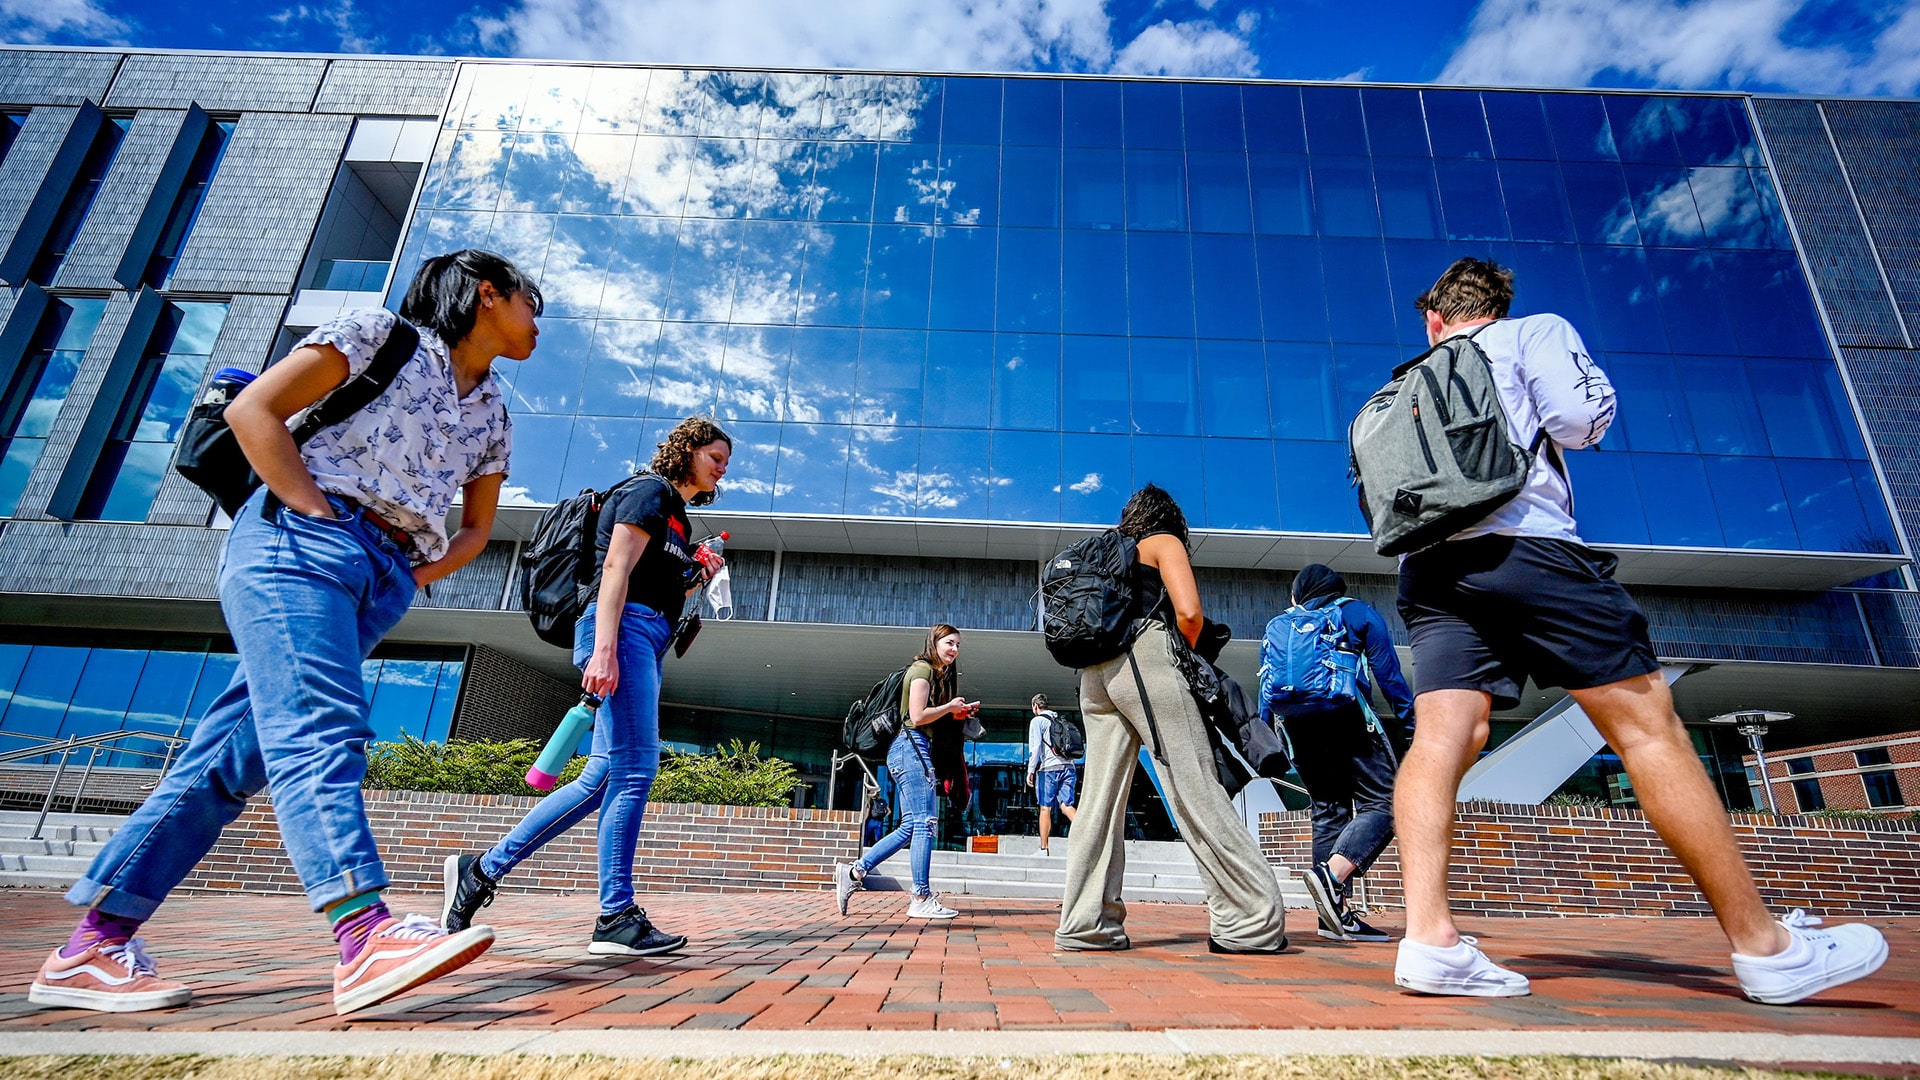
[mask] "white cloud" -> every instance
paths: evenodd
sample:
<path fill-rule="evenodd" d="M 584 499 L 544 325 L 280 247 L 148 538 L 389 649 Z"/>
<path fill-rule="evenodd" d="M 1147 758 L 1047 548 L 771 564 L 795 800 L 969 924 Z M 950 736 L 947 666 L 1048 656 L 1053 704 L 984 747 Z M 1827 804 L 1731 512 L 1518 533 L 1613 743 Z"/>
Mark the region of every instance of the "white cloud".
<path fill-rule="evenodd" d="M 45 43 L 56 36 L 70 40 L 83 40 L 89 44 L 123 44 L 133 27 L 129 22 L 108 13 L 91 0 L 0 0 L 0 40 L 23 44 Z"/>
<path fill-rule="evenodd" d="M 352 0 L 338 0 L 326 5 L 297 4 L 268 15 L 268 19 L 277 26 L 282 34 L 304 41 L 307 35 L 300 30 L 301 24 L 310 24 L 333 36 L 340 50 L 349 53 L 369 53 L 379 51 L 385 46 L 381 35 L 362 32 L 371 25 L 377 25 L 377 20 L 370 20 L 356 10 Z"/>
<path fill-rule="evenodd" d="M 1105 0 L 842 0 L 834 4 L 765 0 L 711 0 L 696 4 L 675 0 L 517 0 L 502 16 L 475 16 L 472 26 L 483 48 L 515 56 L 750 67 L 775 66 L 951 71 L 1017 71 L 1041 69 L 1186 75 L 1253 75 L 1259 66 L 1248 42 L 1256 21 L 1243 14 L 1229 28 L 1204 20 L 1156 23 L 1129 41 L 1116 41 Z"/>
<path fill-rule="evenodd" d="M 1193 76 L 1250 76 L 1258 74 L 1259 62 L 1242 31 L 1236 34 L 1207 21 L 1175 22 L 1164 20 L 1145 29 L 1119 52 L 1112 70 L 1125 74 Z"/>
<path fill-rule="evenodd" d="M 1868 42 L 1853 50 L 1834 44 L 1804 44 L 1792 24 L 1815 0 L 1482 0 L 1460 45 L 1437 80 L 1448 83 L 1583 86 L 1608 73 L 1673 88 L 1768 87 L 1812 93 L 1911 94 L 1920 89 L 1920 0 L 1881 0 L 1864 22 L 1882 24 Z"/>

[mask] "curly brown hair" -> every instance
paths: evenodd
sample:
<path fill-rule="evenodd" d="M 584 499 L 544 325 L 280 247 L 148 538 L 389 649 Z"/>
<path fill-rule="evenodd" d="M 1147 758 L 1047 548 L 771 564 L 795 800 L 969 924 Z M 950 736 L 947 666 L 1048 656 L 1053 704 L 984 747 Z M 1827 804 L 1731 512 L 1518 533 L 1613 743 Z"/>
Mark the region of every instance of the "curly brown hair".
<path fill-rule="evenodd" d="M 686 482 L 691 476 L 692 455 L 698 449 L 716 442 L 725 442 L 731 451 L 733 444 L 729 435 L 709 416 L 693 416 L 678 423 L 658 445 L 648 470 L 676 484 Z M 711 504 L 718 497 L 717 485 L 715 490 L 697 493 L 688 504 L 697 507 Z"/>

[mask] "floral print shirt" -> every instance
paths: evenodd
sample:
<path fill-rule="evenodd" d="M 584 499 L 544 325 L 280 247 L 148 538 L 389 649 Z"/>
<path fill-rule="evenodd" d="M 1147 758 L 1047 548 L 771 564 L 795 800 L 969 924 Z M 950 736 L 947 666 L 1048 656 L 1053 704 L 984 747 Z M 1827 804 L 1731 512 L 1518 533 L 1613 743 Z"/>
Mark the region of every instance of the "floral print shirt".
<path fill-rule="evenodd" d="M 344 422 L 316 433 L 302 448 L 302 457 L 321 490 L 357 501 L 412 536 L 421 562 L 443 558 L 449 545 L 446 523 L 454 498 L 466 483 L 478 477 L 507 472 L 511 446 L 511 424 L 497 379 L 491 372 L 463 399 L 459 393 L 448 347 L 433 330 L 419 326 L 419 345 L 382 396 Z M 398 319 L 392 311 L 373 309 L 349 313 L 313 329 L 296 347 L 325 343 L 339 349 L 347 359 L 351 378 L 365 371 Z M 304 413 L 288 419 L 289 428 L 297 427 Z"/>

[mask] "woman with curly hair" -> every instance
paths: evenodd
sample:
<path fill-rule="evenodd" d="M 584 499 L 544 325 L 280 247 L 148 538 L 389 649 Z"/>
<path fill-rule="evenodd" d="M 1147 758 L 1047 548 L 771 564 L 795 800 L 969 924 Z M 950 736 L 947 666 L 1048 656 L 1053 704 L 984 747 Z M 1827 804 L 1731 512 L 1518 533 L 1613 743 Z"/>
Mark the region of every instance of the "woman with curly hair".
<path fill-rule="evenodd" d="M 597 955 L 646 956 L 672 952 L 684 946 L 687 938 L 659 931 L 635 903 L 632 866 L 644 809 L 660 759 L 659 712 L 662 661 L 688 595 L 706 572 L 694 556 L 686 508 L 712 503 L 733 450 L 729 435 L 710 419 L 694 416 L 679 423 L 658 446 L 648 471 L 614 489 L 599 517 L 597 550 L 601 557 L 591 600 L 577 622 L 573 662 L 583 670 L 583 690 L 603 699 L 593 730 L 591 756 L 578 779 L 547 796 L 504 838 L 483 854 L 450 855 L 445 862 L 443 923 L 450 928 L 467 926 L 481 907 L 490 903 L 502 877 L 544 845 L 599 809 L 598 853 L 601 908 L 587 952 Z M 620 612 L 612 633 L 596 634 L 600 612 Z"/>

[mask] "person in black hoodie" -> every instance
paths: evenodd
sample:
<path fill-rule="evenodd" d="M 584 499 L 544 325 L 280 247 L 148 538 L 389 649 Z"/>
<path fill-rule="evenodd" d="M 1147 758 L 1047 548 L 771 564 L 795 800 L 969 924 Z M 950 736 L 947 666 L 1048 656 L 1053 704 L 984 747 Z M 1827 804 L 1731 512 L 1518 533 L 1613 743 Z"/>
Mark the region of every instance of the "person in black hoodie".
<path fill-rule="evenodd" d="M 1319 936 L 1338 941 L 1386 942 L 1390 936 L 1359 919 L 1346 903 L 1353 876 L 1365 873 L 1393 838 L 1393 785 L 1400 752 L 1408 742 L 1413 712 L 1412 694 L 1400 670 L 1387 624 L 1379 612 L 1365 601 L 1348 597 L 1344 577 L 1324 565 L 1310 564 L 1297 574 L 1290 593 L 1293 604 L 1313 611 L 1338 602 L 1346 633 L 1345 650 L 1360 653 L 1367 661 L 1360 669 L 1359 690 L 1364 700 L 1375 680 L 1393 708 L 1391 715 L 1375 716 L 1358 702 L 1344 701 L 1319 708 L 1295 707 L 1279 718 L 1292 746 L 1294 764 L 1312 799 L 1313 866 L 1301 875 L 1320 917 Z M 1268 695 L 1261 693 L 1263 714 L 1269 712 Z"/>

